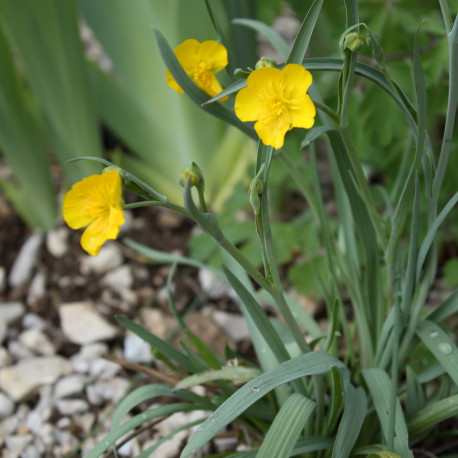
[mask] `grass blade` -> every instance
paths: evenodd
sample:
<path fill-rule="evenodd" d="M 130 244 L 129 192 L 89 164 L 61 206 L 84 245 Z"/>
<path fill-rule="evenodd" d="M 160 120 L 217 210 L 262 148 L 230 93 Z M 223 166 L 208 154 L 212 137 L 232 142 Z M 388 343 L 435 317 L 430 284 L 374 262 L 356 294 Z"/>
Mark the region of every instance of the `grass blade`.
<path fill-rule="evenodd" d="M 458 349 L 452 340 L 444 330 L 436 324 L 427 320 L 423 320 L 418 326 L 417 331 L 417 335 L 433 354 L 449 375 L 458 387 Z"/>
<path fill-rule="evenodd" d="M 288 397 L 288 398 L 279 411 L 270 427 L 258 452 L 257 458 L 269 458 L 273 457 L 280 458 L 288 458 L 296 443 L 305 425 L 316 406 L 314 402 L 299 394 L 295 393 Z"/>
<path fill-rule="evenodd" d="M 182 453 L 180 458 L 185 458 L 189 456 L 213 437 L 221 429 L 235 419 L 249 407 L 275 388 L 279 386 L 305 376 L 322 374 L 330 371 L 332 367 L 345 367 L 342 363 L 327 353 L 320 351 L 316 351 L 299 356 L 279 365 L 271 370 L 254 379 L 242 387 L 222 404 L 204 423 L 189 441 Z"/>
<path fill-rule="evenodd" d="M 362 371 L 363 376 L 369 389 L 380 423 L 385 442 L 388 442 L 387 434 L 390 412 L 386 410 L 390 403 L 391 387 L 391 382 L 386 372 L 381 369 L 375 368 Z M 404 458 L 413 458 L 413 454 L 408 447 L 408 435 L 407 428 L 401 406 L 399 400 L 397 400 L 396 407 L 395 426 L 394 451 Z"/>
<path fill-rule="evenodd" d="M 294 63 L 301 64 L 303 60 L 309 44 L 311 36 L 315 27 L 323 2 L 323 0 L 315 0 L 311 6 L 298 32 L 294 43 L 290 53 L 286 62 L 286 64 Z"/>

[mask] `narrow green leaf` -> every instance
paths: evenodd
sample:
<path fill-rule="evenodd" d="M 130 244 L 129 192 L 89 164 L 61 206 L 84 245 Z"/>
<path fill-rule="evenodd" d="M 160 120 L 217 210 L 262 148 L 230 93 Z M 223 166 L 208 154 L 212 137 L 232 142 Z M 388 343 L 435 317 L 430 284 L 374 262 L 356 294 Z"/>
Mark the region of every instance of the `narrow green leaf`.
<path fill-rule="evenodd" d="M 433 309 L 428 311 L 426 318 L 429 320 L 439 324 L 454 314 L 458 313 L 458 290 L 452 293 L 447 299 L 438 306 Z"/>
<path fill-rule="evenodd" d="M 443 329 L 435 323 L 428 320 L 424 320 L 419 324 L 416 332 L 418 336 L 433 354 L 449 375 L 458 387 L 458 349 L 453 341 Z"/>
<path fill-rule="evenodd" d="M 425 408 L 418 412 L 409 419 L 408 426 L 410 434 L 413 435 L 426 431 L 440 422 L 458 415 L 458 394 L 454 395 L 428 405 Z"/>
<path fill-rule="evenodd" d="M 357 439 L 366 416 L 367 408 L 367 398 L 366 394 L 362 388 L 355 389 L 352 385 L 349 384 L 345 392 L 345 407 L 342 419 L 340 423 L 333 449 L 332 458 L 345 458 L 349 457 Z"/>
<path fill-rule="evenodd" d="M 406 410 L 407 416 L 410 417 L 414 414 L 420 410 L 425 407 L 426 402 L 424 392 L 420 382 L 416 374 L 410 366 L 407 366 L 406 370 L 407 384 L 407 389 Z"/>
<path fill-rule="evenodd" d="M 274 354 L 279 363 L 287 361 L 290 357 L 283 343 L 261 307 L 253 297 L 232 272 L 230 272 L 223 264 L 223 270 L 230 284 L 234 289 L 241 301 L 240 305 L 244 310 L 244 314 L 246 313 L 250 316 L 258 330 L 265 340 Z"/>
<path fill-rule="evenodd" d="M 239 385 L 247 382 L 262 374 L 259 369 L 242 366 L 234 366 L 232 367 L 228 367 L 218 370 L 212 370 L 203 372 L 186 377 L 176 384 L 176 389 L 185 389 L 217 380 L 228 380 Z"/>
<path fill-rule="evenodd" d="M 307 133 L 304 139 L 301 144 L 301 148 L 304 148 L 310 145 L 310 144 L 324 133 L 331 131 L 337 131 L 337 129 L 333 127 L 329 126 L 315 126 L 317 127 L 312 127 Z"/>
<path fill-rule="evenodd" d="M 345 367 L 342 363 L 327 353 L 320 351 L 316 351 L 299 356 L 281 364 L 269 371 L 254 379 L 242 387 L 222 404 L 206 421 L 192 437 L 181 454 L 182 458 L 188 457 L 213 437 L 221 429 L 235 419 L 249 407 L 275 388 L 279 386 L 305 376 L 322 374 L 330 371 L 333 366 L 338 367 Z"/>
<path fill-rule="evenodd" d="M 143 340 L 149 344 L 155 349 L 177 363 L 181 367 L 189 371 L 193 372 L 194 368 L 188 357 L 166 342 L 154 335 L 138 324 L 124 317 L 116 316 L 116 319 L 124 326 Z"/>
<path fill-rule="evenodd" d="M 363 376 L 369 389 L 380 423 L 385 442 L 388 442 L 387 433 L 390 413 L 388 407 L 390 405 L 391 387 L 391 382 L 386 372 L 378 368 L 368 369 L 362 371 Z M 396 407 L 395 428 L 394 447 L 394 451 L 404 458 L 414 457 L 408 446 L 408 432 L 400 402 L 397 399 Z"/>
<path fill-rule="evenodd" d="M 344 400 L 344 382 L 342 373 L 338 368 L 333 367 L 331 371 L 331 394 L 330 411 L 328 415 L 328 430 L 331 430 L 343 406 Z"/>
<path fill-rule="evenodd" d="M 235 24 L 246 26 L 251 28 L 257 32 L 269 41 L 272 46 L 286 59 L 290 52 L 290 46 L 282 36 L 275 30 L 264 23 L 260 21 L 252 19 L 238 18 L 231 21 Z"/>
<path fill-rule="evenodd" d="M 432 245 L 436 238 L 436 234 L 440 226 L 450 211 L 451 211 L 458 201 L 458 191 L 449 201 L 437 217 L 431 226 L 426 235 L 423 241 L 419 251 L 417 264 L 416 275 L 417 284 L 420 278 L 422 268 L 427 255 Z"/>
<path fill-rule="evenodd" d="M 303 60 L 309 44 L 311 36 L 315 27 L 323 2 L 323 0 L 315 0 L 311 6 L 296 36 L 296 38 L 286 63 L 288 64 L 292 63 L 301 64 Z"/>
<path fill-rule="evenodd" d="M 273 457 L 280 458 L 288 458 L 290 455 L 306 423 L 316 406 L 316 403 L 299 394 L 295 393 L 288 397 L 288 398 L 279 411 L 270 427 L 258 452 L 257 458 L 269 458 Z"/>
<path fill-rule="evenodd" d="M 188 329 L 186 329 L 186 333 L 197 350 L 200 356 L 208 366 L 212 369 L 220 369 L 225 362 L 214 350 L 207 345 L 200 339 Z"/>
<path fill-rule="evenodd" d="M 119 427 L 122 421 L 128 412 L 144 401 L 147 400 L 162 396 L 173 397 L 196 403 L 203 403 L 208 402 L 208 408 L 211 408 L 211 405 L 207 398 L 199 396 L 191 392 L 181 390 L 177 390 L 170 386 L 165 384 L 150 384 L 142 386 L 131 392 L 123 398 L 117 407 L 112 419 L 111 428 L 113 430 Z"/>
<path fill-rule="evenodd" d="M 203 410 L 208 409 L 206 405 L 193 404 L 187 403 L 175 403 L 162 406 L 149 410 L 135 416 L 122 424 L 117 428 L 109 433 L 99 442 L 92 448 L 90 452 L 85 455 L 85 458 L 98 458 L 107 450 L 115 444 L 117 440 L 137 427 L 149 421 L 160 417 L 169 416 L 177 412 L 187 412 L 195 410 Z"/>
<path fill-rule="evenodd" d="M 381 451 L 379 452 L 375 452 L 371 453 L 366 457 L 369 458 L 402 458 L 401 456 L 396 453 L 387 451 Z"/>

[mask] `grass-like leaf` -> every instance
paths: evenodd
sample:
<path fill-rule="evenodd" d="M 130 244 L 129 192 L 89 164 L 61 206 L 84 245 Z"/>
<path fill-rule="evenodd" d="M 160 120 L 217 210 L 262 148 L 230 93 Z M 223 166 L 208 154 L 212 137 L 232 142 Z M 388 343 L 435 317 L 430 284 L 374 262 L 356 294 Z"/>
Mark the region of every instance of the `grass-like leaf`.
<path fill-rule="evenodd" d="M 257 458 L 269 458 L 273 457 L 280 458 L 288 458 L 296 443 L 305 425 L 316 406 L 315 402 L 297 393 L 293 393 L 282 406 L 271 425 L 257 454 Z"/>
<path fill-rule="evenodd" d="M 436 323 L 441 323 L 449 317 L 457 313 L 458 313 L 458 290 L 450 295 L 447 299 L 434 309 L 429 311 L 426 317 L 427 319 Z"/>
<path fill-rule="evenodd" d="M 442 328 L 432 321 L 424 320 L 418 326 L 417 331 L 417 335 L 433 354 L 449 375 L 458 387 L 458 349 L 452 340 Z"/>
<path fill-rule="evenodd" d="M 388 442 L 387 434 L 390 414 L 388 407 L 390 405 L 391 387 L 391 382 L 386 372 L 379 368 L 365 369 L 362 373 L 370 392 L 373 403 L 379 419 L 383 435 L 385 442 Z M 404 458 L 413 458 L 413 455 L 408 446 L 408 434 L 403 412 L 399 400 L 397 400 L 396 407 L 395 426 L 394 451 Z"/>
<path fill-rule="evenodd" d="M 182 453 L 181 457 L 185 458 L 189 456 L 213 437 L 220 430 L 236 418 L 250 406 L 275 388 L 279 386 L 305 376 L 322 374 L 330 371 L 332 366 L 339 367 L 345 367 L 342 363 L 327 353 L 320 351 L 316 351 L 299 356 L 279 365 L 273 369 L 252 380 L 242 387 L 228 399 L 210 416 L 189 441 Z"/>

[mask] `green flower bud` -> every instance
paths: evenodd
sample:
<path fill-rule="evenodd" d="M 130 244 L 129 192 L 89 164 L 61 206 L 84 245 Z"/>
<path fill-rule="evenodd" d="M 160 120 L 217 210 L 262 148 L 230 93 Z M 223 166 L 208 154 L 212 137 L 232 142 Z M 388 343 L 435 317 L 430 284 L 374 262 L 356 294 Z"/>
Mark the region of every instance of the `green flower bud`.
<path fill-rule="evenodd" d="M 374 59 L 382 66 L 386 65 L 385 64 L 385 56 L 380 37 L 376 34 L 370 32 L 368 37 L 367 38 L 367 43 L 371 48 Z"/>
<path fill-rule="evenodd" d="M 358 51 L 364 44 L 364 36 L 361 34 L 357 32 L 351 32 L 346 35 L 343 44 L 343 49 L 345 50 L 349 50 L 352 52 Z"/>
<path fill-rule="evenodd" d="M 112 165 L 113 166 L 108 166 L 103 169 L 102 173 L 110 171 L 116 171 L 118 172 L 120 176 L 122 181 L 122 185 L 125 187 L 131 184 L 131 180 L 127 173 L 122 169 L 116 166 Z"/>
<path fill-rule="evenodd" d="M 257 62 L 255 66 L 255 70 L 265 67 L 277 67 L 277 63 L 274 59 L 266 57 L 261 57 L 261 59 Z"/>
<path fill-rule="evenodd" d="M 180 178 L 179 183 L 183 188 L 186 182 L 190 177 L 192 186 L 200 187 L 202 191 L 204 188 L 204 181 L 202 172 L 198 166 L 195 162 L 191 162 L 182 172 L 182 174 Z"/>

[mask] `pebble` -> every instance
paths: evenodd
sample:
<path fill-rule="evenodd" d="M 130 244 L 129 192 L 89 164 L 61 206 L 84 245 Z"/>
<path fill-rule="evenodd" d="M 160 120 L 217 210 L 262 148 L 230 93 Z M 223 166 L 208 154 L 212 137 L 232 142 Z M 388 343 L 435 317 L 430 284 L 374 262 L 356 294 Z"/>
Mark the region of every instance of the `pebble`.
<path fill-rule="evenodd" d="M 54 257 L 59 258 L 63 256 L 68 252 L 69 246 L 68 239 L 70 231 L 65 227 L 61 227 L 50 231 L 47 233 L 46 242 L 46 247 L 48 252 Z"/>
<path fill-rule="evenodd" d="M 86 436 L 91 430 L 95 422 L 95 414 L 91 412 L 87 412 L 82 414 L 76 415 L 73 418 L 73 420 L 78 427 L 82 429 L 82 430 Z"/>
<path fill-rule="evenodd" d="M 25 306 L 20 302 L 8 302 L 0 304 L 0 322 L 3 322 L 9 325 L 13 323 L 17 320 L 22 317 L 25 312 Z"/>
<path fill-rule="evenodd" d="M 222 328 L 227 335 L 236 342 L 242 341 L 249 338 L 250 334 L 248 326 L 244 317 L 240 315 L 233 314 L 218 310 L 215 310 L 209 313 L 212 319 L 218 326 Z"/>
<path fill-rule="evenodd" d="M 34 313 L 28 313 L 23 316 L 22 321 L 22 326 L 24 329 L 28 329 L 32 328 L 40 330 L 42 330 L 46 328 L 46 322 L 43 318 L 38 315 Z"/>
<path fill-rule="evenodd" d="M 18 340 L 23 346 L 32 351 L 39 354 L 46 356 L 50 356 L 56 353 L 54 346 L 46 335 L 41 331 L 37 328 L 32 328 L 23 332 L 19 335 Z"/>
<path fill-rule="evenodd" d="M 14 408 L 15 406 L 13 401 L 4 393 L 0 391 L 0 419 L 2 419 L 10 415 L 14 412 Z"/>
<path fill-rule="evenodd" d="M 16 435 L 12 435 L 5 438 L 6 446 L 11 457 L 18 457 L 24 450 L 33 440 L 33 436 L 30 434 L 20 434 Z"/>
<path fill-rule="evenodd" d="M 95 343 L 93 344 L 88 344 L 83 346 L 79 352 L 73 355 L 70 359 L 70 361 L 75 371 L 79 373 L 89 373 L 91 365 L 95 360 L 99 358 L 101 354 L 108 352 L 108 346 L 104 343 Z"/>
<path fill-rule="evenodd" d="M 121 367 L 115 363 L 102 358 L 96 358 L 91 364 L 89 370 L 89 375 L 93 378 L 98 378 L 102 380 L 106 380 L 110 379 L 116 375 L 120 371 Z"/>
<path fill-rule="evenodd" d="M 102 274 L 114 269 L 122 264 L 123 258 L 121 251 L 115 243 L 106 243 L 101 249 L 97 256 L 86 256 L 81 263 L 80 269 L 83 274 L 87 275 L 91 273 Z"/>
<path fill-rule="evenodd" d="M 12 288 L 17 288 L 25 284 L 30 278 L 36 263 L 38 252 L 43 240 L 43 234 L 39 230 L 30 235 L 22 246 L 12 266 L 9 276 L 9 283 Z"/>
<path fill-rule="evenodd" d="M 0 346 L 0 368 L 11 365 L 12 363 L 12 359 L 6 348 Z"/>
<path fill-rule="evenodd" d="M 116 404 L 125 395 L 129 388 L 130 382 L 126 379 L 119 377 L 114 377 L 101 383 L 100 381 L 92 385 L 88 385 L 86 392 L 87 393 L 89 402 L 94 405 L 99 405 L 106 401 L 110 401 Z"/>
<path fill-rule="evenodd" d="M 199 269 L 198 276 L 199 282 L 202 288 L 207 294 L 210 299 L 218 299 L 222 297 L 227 296 L 233 297 L 234 293 L 227 283 L 217 276 L 209 269 Z"/>
<path fill-rule="evenodd" d="M 87 380 L 86 377 L 79 374 L 72 374 L 58 380 L 54 387 L 54 397 L 58 399 L 63 398 L 82 393 Z"/>
<path fill-rule="evenodd" d="M 53 407 L 52 396 L 52 387 L 49 385 L 44 385 L 39 391 L 40 396 L 39 401 L 33 410 L 28 413 L 25 423 L 29 430 L 35 434 L 39 436 L 43 424 L 47 422 L 51 416 Z"/>
<path fill-rule="evenodd" d="M 6 285 L 6 271 L 5 267 L 1 266 L 0 267 L 0 293 L 3 293 L 5 289 Z"/>
<path fill-rule="evenodd" d="M 26 303 L 30 306 L 35 305 L 39 300 L 45 297 L 46 291 L 46 273 L 40 271 L 35 274 L 29 286 Z"/>
<path fill-rule="evenodd" d="M 60 377 L 68 374 L 72 372 L 72 366 L 65 358 L 58 356 L 48 356 L 46 357 L 38 357 L 25 359 L 13 366 L 8 366 L 0 369 L 0 385 L 5 392 L 15 401 L 21 401 L 37 391 L 41 386 L 54 383 Z"/>
<path fill-rule="evenodd" d="M 99 341 L 110 340 L 117 336 L 119 329 L 111 324 L 97 312 L 90 302 L 76 302 L 74 303 L 62 304 L 59 309 L 59 313 L 62 331 L 70 342 L 82 345 Z"/>
<path fill-rule="evenodd" d="M 103 278 L 103 283 L 116 292 L 120 295 L 122 299 L 130 304 L 135 303 L 137 297 L 134 291 L 132 291 L 132 287 L 134 282 L 134 278 L 132 270 L 129 265 L 123 265 L 111 271 L 106 274 Z"/>
<path fill-rule="evenodd" d="M 124 339 L 124 343 L 123 354 L 124 359 L 137 363 L 143 363 L 150 362 L 153 358 L 151 351 L 151 346 L 135 334 L 134 334 L 129 331 Z"/>
<path fill-rule="evenodd" d="M 61 415 L 66 415 L 70 416 L 87 412 L 89 409 L 89 403 L 84 400 L 80 399 L 59 399 L 55 401 L 56 407 Z"/>

